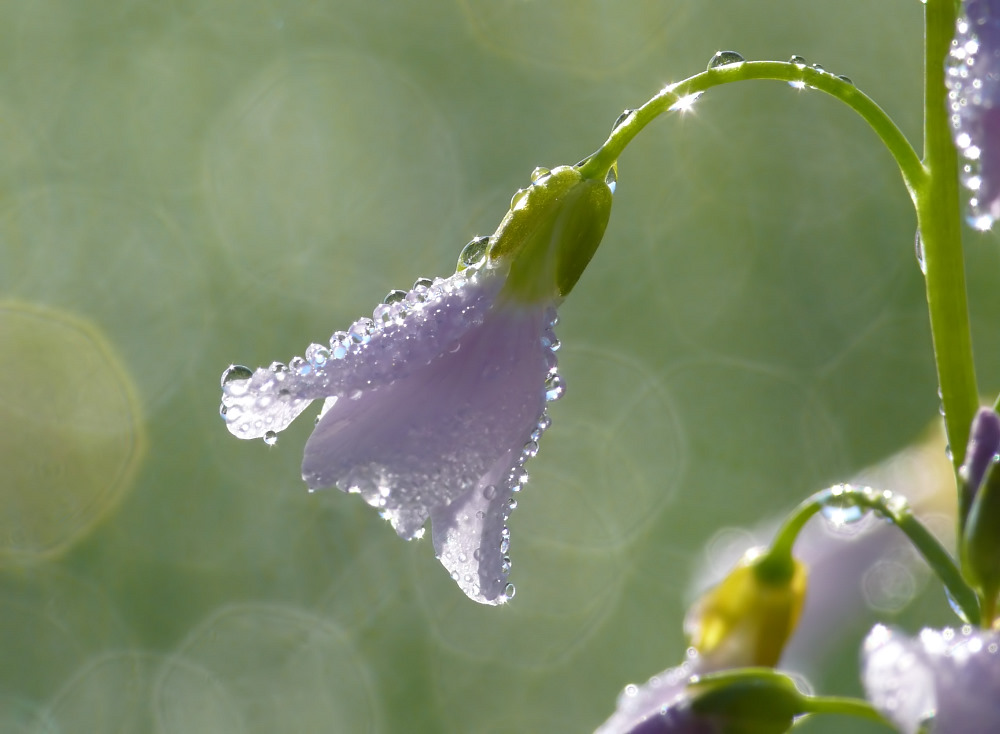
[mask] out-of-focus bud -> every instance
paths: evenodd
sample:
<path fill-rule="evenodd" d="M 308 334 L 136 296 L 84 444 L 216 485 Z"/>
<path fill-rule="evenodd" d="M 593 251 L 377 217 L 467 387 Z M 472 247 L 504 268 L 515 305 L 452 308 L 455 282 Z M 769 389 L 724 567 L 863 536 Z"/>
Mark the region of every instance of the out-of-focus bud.
<path fill-rule="evenodd" d="M 805 566 L 795 559 L 787 558 L 777 565 L 774 558 L 755 549 L 747 553 L 734 570 L 715 587 L 706 592 L 691 608 L 685 621 L 685 630 L 701 661 L 700 670 L 707 671 L 756 666 L 769 667 L 777 664 L 785 644 L 796 626 L 806 594 L 807 574 Z"/>

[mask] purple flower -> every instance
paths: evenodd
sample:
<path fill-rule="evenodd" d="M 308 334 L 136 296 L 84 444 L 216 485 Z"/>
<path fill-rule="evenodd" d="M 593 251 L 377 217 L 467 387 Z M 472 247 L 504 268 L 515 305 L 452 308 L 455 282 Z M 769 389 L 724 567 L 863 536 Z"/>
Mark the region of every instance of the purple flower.
<path fill-rule="evenodd" d="M 958 22 L 956 36 L 952 43 L 951 58 L 947 77 L 956 145 L 967 161 L 963 181 L 973 193 L 971 204 L 973 210 L 972 225 L 980 229 L 988 229 L 1000 215 L 1000 0 L 963 0 L 963 16 Z"/>
<path fill-rule="evenodd" d="M 231 367 L 223 377 L 223 414 L 229 431 L 239 438 L 263 438 L 269 443 L 315 399 L 326 399 L 305 449 L 301 472 L 310 490 L 333 486 L 359 495 L 382 514 L 403 539 L 419 538 L 429 517 L 436 555 L 468 597 L 485 604 L 502 604 L 514 594 L 513 585 L 508 583 L 510 533 L 505 521 L 516 505 L 515 496 L 527 478 L 522 464 L 538 452 L 538 440 L 549 424 L 545 403 L 561 396 L 564 384 L 557 372 L 554 301 L 527 304 L 505 293 L 507 268 L 485 262 L 486 238 L 471 242 L 464 255 L 468 266 L 446 279 L 420 279 L 409 292 L 393 291 L 369 318 L 358 319 L 346 332 L 334 332 L 328 346 L 313 344 L 299 357 L 250 372 L 244 367 Z"/>
<path fill-rule="evenodd" d="M 969 627 L 939 630 L 925 629 L 914 639 L 882 625 L 877 625 L 870 632 L 863 646 L 863 681 L 868 697 L 877 708 L 906 734 L 916 734 L 925 723 L 933 722 L 928 731 L 934 734 L 983 734 L 1000 730 L 1000 637 L 998 633 Z"/>
<path fill-rule="evenodd" d="M 615 713 L 596 730 L 595 734 L 719 734 L 722 730 L 717 724 L 693 711 L 687 687 L 695 672 L 690 662 L 654 675 L 644 686 L 628 685 L 619 696 Z"/>
<path fill-rule="evenodd" d="M 962 493 L 960 499 L 960 520 L 964 524 L 968 510 L 989 468 L 1000 450 L 1000 415 L 990 408 L 981 408 L 974 419 L 970 431 L 970 436 L 964 462 L 959 471 L 959 476 L 962 486 Z"/>

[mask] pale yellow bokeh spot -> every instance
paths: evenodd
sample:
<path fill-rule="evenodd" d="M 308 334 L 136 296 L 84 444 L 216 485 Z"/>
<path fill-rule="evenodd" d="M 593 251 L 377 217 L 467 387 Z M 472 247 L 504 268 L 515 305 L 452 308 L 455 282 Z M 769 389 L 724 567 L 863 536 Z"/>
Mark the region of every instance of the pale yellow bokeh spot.
<path fill-rule="evenodd" d="M 17 301 L 0 302 L 0 467 L 0 561 L 22 562 L 59 554 L 90 531 L 113 508 L 130 487 L 146 446 L 135 387 L 119 359 L 95 326 L 66 312 Z"/>

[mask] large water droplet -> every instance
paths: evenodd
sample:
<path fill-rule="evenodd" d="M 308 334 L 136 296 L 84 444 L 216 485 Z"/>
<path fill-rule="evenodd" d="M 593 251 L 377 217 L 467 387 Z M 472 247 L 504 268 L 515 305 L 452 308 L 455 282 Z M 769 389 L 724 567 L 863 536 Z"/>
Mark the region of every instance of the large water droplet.
<path fill-rule="evenodd" d="M 532 172 L 530 176 L 531 183 L 536 183 L 542 179 L 550 175 L 551 172 L 550 169 L 543 167 L 536 167 Z"/>
<path fill-rule="evenodd" d="M 288 365 L 291 372 L 303 376 L 307 375 L 313 370 L 313 365 L 308 362 L 303 358 L 295 355 L 289 362 Z"/>
<path fill-rule="evenodd" d="M 496 497 L 497 487 L 491 484 L 486 486 L 483 490 L 483 497 L 487 500 L 491 500 Z"/>
<path fill-rule="evenodd" d="M 611 129 L 612 133 L 620 127 L 633 113 L 635 109 L 625 109 L 618 117 L 613 124 Z"/>
<path fill-rule="evenodd" d="M 370 319 L 366 318 L 362 318 L 357 321 L 349 328 L 348 333 L 351 342 L 358 345 L 367 344 L 370 340 L 371 336 L 375 331 L 374 322 Z"/>
<path fill-rule="evenodd" d="M 221 385 L 224 386 L 228 383 L 238 380 L 250 379 L 254 373 L 248 367 L 241 365 L 232 364 L 222 373 L 221 380 Z"/>
<path fill-rule="evenodd" d="M 609 170 L 605 178 L 605 182 L 613 194 L 615 193 L 617 182 L 617 162 Z"/>
<path fill-rule="evenodd" d="M 511 569 L 512 565 L 511 559 L 507 556 L 503 556 L 501 566 L 501 571 L 504 575 L 508 575 Z"/>
<path fill-rule="evenodd" d="M 556 373 L 550 373 L 545 381 L 545 397 L 546 401 L 555 401 L 562 397 L 565 391 L 565 384 L 561 376 Z"/>
<path fill-rule="evenodd" d="M 521 188 L 523 189 L 518 189 L 512 197 L 510 207 L 513 210 L 524 204 L 529 190 Z"/>
<path fill-rule="evenodd" d="M 789 62 L 799 67 L 804 68 L 807 64 L 807 60 L 803 56 L 797 55 L 792 55 L 789 60 Z"/>
<path fill-rule="evenodd" d="M 476 237 L 467 244 L 460 253 L 459 262 L 460 269 L 467 268 L 479 268 L 485 263 L 490 237 Z"/>
<path fill-rule="evenodd" d="M 382 301 L 386 304 L 394 304 L 405 300 L 407 292 L 402 290 L 391 290 Z"/>
<path fill-rule="evenodd" d="M 712 56 L 707 66 L 708 70 L 714 69 L 725 66 L 734 65 L 739 65 L 745 63 L 745 58 L 736 51 L 718 51 Z"/>
<path fill-rule="evenodd" d="M 837 75 L 837 78 L 844 82 L 853 86 L 853 82 L 852 79 L 844 75 Z"/>
<path fill-rule="evenodd" d="M 509 600 L 514 597 L 516 592 L 515 587 L 513 583 L 508 583 L 504 590 L 504 596 Z"/>
<path fill-rule="evenodd" d="M 825 67 L 819 64 L 812 64 L 811 68 L 816 71 L 819 72 L 824 72 L 825 74 Z"/>
<path fill-rule="evenodd" d="M 331 356 L 330 350 L 326 347 L 317 343 L 309 344 L 305 352 L 305 357 L 307 361 L 318 368 L 324 366 Z"/>
<path fill-rule="evenodd" d="M 857 523 L 865 517 L 868 511 L 858 505 L 849 496 L 829 501 L 821 508 L 821 513 L 834 528 L 838 529 Z"/>
<path fill-rule="evenodd" d="M 273 446 L 277 444 L 278 438 L 278 434 L 274 431 L 268 431 L 264 434 L 263 439 L 264 443 L 269 446 Z"/>

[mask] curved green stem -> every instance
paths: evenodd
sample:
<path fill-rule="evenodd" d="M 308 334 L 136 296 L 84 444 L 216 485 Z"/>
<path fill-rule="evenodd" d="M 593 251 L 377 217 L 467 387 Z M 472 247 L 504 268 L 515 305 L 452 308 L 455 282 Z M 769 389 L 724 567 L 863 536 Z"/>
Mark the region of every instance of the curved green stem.
<path fill-rule="evenodd" d="M 981 617 L 978 597 L 964 580 L 953 558 L 928 529 L 914 516 L 905 500 L 901 496 L 875 490 L 869 487 L 858 487 L 850 485 L 839 485 L 816 493 L 801 503 L 788 518 L 777 533 L 768 554 L 779 560 L 790 555 L 797 536 L 810 517 L 825 507 L 856 507 L 874 511 L 901 530 L 942 582 L 956 604 L 969 623 L 979 625 Z"/>
<path fill-rule="evenodd" d="M 924 134 L 926 181 L 917 189 L 915 201 L 922 245 L 930 323 L 948 439 L 951 450 L 953 466 L 957 469 L 963 463 L 971 423 L 979 404 L 974 368 L 962 246 L 958 184 L 958 157 L 952 141 L 945 75 L 945 64 L 956 25 L 956 6 L 954 0 L 927 0 L 925 14 L 925 109 Z"/>
<path fill-rule="evenodd" d="M 603 178 L 632 139 L 653 120 L 683 99 L 723 84 L 753 80 L 774 80 L 803 84 L 836 97 L 858 113 L 881 139 L 895 160 L 911 197 L 926 184 L 927 173 L 909 142 L 888 115 L 873 101 L 851 83 L 832 74 L 789 62 L 769 61 L 751 61 L 715 68 L 695 75 L 681 82 L 668 86 L 623 120 L 600 149 L 579 167 L 586 178 Z"/>

